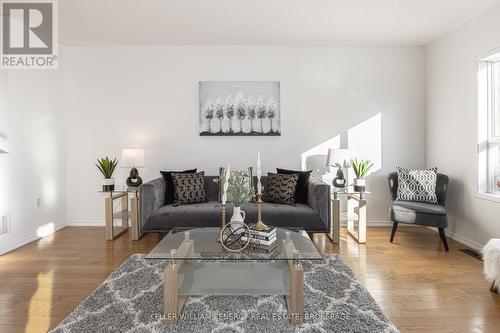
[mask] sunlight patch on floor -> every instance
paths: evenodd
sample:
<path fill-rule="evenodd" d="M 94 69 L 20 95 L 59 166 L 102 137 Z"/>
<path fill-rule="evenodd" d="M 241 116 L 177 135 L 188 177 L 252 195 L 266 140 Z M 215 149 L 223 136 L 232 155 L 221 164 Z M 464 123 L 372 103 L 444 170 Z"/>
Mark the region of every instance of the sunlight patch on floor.
<path fill-rule="evenodd" d="M 40 273 L 37 277 L 37 289 L 31 298 L 27 315 L 28 315 L 28 320 L 26 325 L 25 332 L 33 332 L 46 331 L 50 328 L 51 308 L 52 308 L 53 270 L 45 273 Z"/>

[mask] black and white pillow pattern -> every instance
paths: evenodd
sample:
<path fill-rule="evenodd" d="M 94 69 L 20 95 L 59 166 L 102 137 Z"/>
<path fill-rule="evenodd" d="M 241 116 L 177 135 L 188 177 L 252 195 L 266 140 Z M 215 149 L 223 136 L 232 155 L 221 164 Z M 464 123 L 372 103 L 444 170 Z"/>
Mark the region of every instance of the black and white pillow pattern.
<path fill-rule="evenodd" d="M 172 175 L 174 186 L 174 200 L 173 205 L 176 206 L 187 204 L 206 202 L 206 196 L 204 182 L 204 172 L 200 172 L 198 173 L 172 173 Z"/>
<path fill-rule="evenodd" d="M 436 192 L 437 172 L 437 168 L 434 168 L 426 170 L 413 170 L 397 167 L 398 181 L 397 196 L 397 200 L 406 201 L 411 201 L 436 204 L 438 204 Z"/>
<path fill-rule="evenodd" d="M 265 191 L 264 200 L 268 202 L 286 204 L 291 205 L 295 205 L 295 193 L 299 176 L 298 174 L 280 174 L 268 173 L 267 187 Z"/>

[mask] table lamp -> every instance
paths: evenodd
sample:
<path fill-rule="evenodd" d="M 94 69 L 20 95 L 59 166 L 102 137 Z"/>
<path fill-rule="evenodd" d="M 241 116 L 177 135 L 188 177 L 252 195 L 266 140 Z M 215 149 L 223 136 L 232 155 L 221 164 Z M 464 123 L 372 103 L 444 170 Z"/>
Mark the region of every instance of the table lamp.
<path fill-rule="evenodd" d="M 142 180 L 139 176 L 138 172 L 137 167 L 142 167 L 146 166 L 146 163 L 144 149 L 128 148 L 130 149 L 122 149 L 121 154 L 121 167 L 131 167 L 130 175 L 126 181 L 127 186 L 132 187 L 136 187 L 142 184 Z"/>
<path fill-rule="evenodd" d="M 329 149 L 327 159 L 327 166 L 333 166 L 338 168 L 336 177 L 332 180 L 332 185 L 337 188 L 347 188 L 348 182 L 342 170 L 344 168 L 350 168 L 350 151 L 347 149 Z"/>

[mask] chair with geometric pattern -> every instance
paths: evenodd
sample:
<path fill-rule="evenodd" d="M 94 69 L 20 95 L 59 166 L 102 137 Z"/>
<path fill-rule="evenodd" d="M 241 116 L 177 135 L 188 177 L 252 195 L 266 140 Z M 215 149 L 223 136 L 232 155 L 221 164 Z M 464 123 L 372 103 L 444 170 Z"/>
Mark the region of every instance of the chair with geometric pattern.
<path fill-rule="evenodd" d="M 389 186 L 392 196 L 392 201 L 390 205 L 390 217 L 393 223 L 390 241 L 392 243 L 399 223 L 412 224 L 438 228 L 440 236 L 446 251 L 449 250 L 445 232 L 448 222 L 446 204 L 447 189 L 449 180 L 448 176 L 437 173 L 436 194 L 438 203 L 436 204 L 408 201 L 397 200 L 398 178 L 397 172 L 393 172 L 388 175 Z"/>

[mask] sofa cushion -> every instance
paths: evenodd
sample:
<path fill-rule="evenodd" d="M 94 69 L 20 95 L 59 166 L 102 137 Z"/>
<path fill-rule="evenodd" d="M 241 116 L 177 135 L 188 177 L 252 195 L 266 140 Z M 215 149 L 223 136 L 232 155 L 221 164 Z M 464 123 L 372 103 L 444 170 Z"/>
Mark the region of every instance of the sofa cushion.
<path fill-rule="evenodd" d="M 172 175 L 174 186 L 174 201 L 173 205 L 176 206 L 187 204 L 197 203 L 201 203 L 206 201 L 205 187 L 204 182 L 204 172 L 197 173 L 172 173 Z"/>
<path fill-rule="evenodd" d="M 175 207 L 171 204 L 159 208 L 149 217 L 144 226 L 144 231 L 163 231 L 168 230 L 174 227 L 219 227 L 221 224 L 221 206 L 219 202 L 215 201 L 210 201 L 207 203 L 201 203 L 185 205 Z M 310 206 L 303 204 L 297 204 L 293 206 L 281 204 L 269 203 L 262 203 L 262 212 L 263 222 L 270 225 L 281 227 L 295 227 L 302 228 L 308 231 L 324 231 L 327 227 L 320 217 Z M 245 222 L 249 224 L 257 222 L 257 209 L 255 204 L 251 203 L 242 205 L 242 209 L 246 214 Z M 232 207 L 229 203 L 226 208 L 226 221 L 229 221 L 232 214 Z"/>
<path fill-rule="evenodd" d="M 404 212 L 411 212 L 428 214 L 443 215 L 447 214 L 446 208 L 440 205 L 436 204 L 425 203 L 408 201 L 403 201 L 397 200 L 392 202 L 392 209 Z"/>
<path fill-rule="evenodd" d="M 295 205 L 295 193 L 297 186 L 298 174 L 280 174 L 268 173 L 268 181 L 263 198 L 264 201 L 272 203 L 277 203 L 291 205 Z"/>
<path fill-rule="evenodd" d="M 296 189 L 294 198 L 296 203 L 302 203 L 306 204 L 308 196 L 308 185 L 310 177 L 312 170 L 306 171 L 299 171 L 283 169 L 277 168 L 277 174 L 297 174 L 299 175 Z"/>
<path fill-rule="evenodd" d="M 196 173 L 198 169 L 189 169 L 191 170 L 177 171 L 160 171 L 165 181 L 165 204 L 169 204 L 173 203 L 174 199 L 174 186 L 172 177 L 171 173 Z"/>

